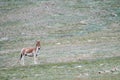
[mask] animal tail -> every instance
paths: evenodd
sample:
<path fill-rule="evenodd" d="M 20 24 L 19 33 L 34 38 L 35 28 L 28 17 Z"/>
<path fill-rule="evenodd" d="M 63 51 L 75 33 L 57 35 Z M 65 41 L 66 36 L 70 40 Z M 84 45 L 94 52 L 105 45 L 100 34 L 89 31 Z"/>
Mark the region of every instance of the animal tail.
<path fill-rule="evenodd" d="M 24 54 L 24 47 L 21 51 L 19 61 L 21 60 Z"/>
<path fill-rule="evenodd" d="M 20 61 L 23 55 L 22 52 L 19 59 Z"/>

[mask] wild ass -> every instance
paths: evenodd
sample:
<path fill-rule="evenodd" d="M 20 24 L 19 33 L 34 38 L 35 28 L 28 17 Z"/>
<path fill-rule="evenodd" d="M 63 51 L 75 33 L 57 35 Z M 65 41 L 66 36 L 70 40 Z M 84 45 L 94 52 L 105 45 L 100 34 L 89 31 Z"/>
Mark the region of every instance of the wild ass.
<path fill-rule="evenodd" d="M 35 47 L 23 48 L 21 51 L 19 62 L 21 63 L 20 61 L 22 60 L 22 65 L 24 65 L 24 58 L 25 56 L 34 57 L 34 64 L 37 64 L 37 57 L 39 53 L 41 45 L 40 47 L 40 41 L 38 41 L 37 40 L 36 45 Z"/>

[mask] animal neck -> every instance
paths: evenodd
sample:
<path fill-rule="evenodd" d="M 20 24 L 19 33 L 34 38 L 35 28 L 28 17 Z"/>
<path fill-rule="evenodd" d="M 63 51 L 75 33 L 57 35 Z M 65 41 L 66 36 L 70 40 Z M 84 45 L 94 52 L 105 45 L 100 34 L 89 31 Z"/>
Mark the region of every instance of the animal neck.
<path fill-rule="evenodd" d="M 38 49 L 37 45 L 35 48 L 36 52 Z"/>
<path fill-rule="evenodd" d="M 35 48 L 36 52 L 40 51 L 39 50 L 39 47 L 37 45 Z"/>

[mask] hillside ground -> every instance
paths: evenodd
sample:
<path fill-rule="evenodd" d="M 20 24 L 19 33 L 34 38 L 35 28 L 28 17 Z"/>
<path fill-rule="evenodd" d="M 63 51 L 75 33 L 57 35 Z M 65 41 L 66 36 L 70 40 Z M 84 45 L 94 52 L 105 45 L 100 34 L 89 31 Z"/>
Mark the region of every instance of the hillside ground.
<path fill-rule="evenodd" d="M 38 79 L 45 80 L 119 80 L 120 68 L 120 53 L 119 55 L 120 49 L 120 0 L 19 0 L 0 0 L 0 80 L 34 80 L 32 79 L 40 80 Z M 41 49 L 40 54 L 38 57 L 38 65 L 33 65 L 33 58 L 25 57 L 25 66 L 21 66 L 20 64 L 16 63 L 20 56 L 20 52 L 23 47 L 34 47 L 37 40 L 41 40 Z"/>

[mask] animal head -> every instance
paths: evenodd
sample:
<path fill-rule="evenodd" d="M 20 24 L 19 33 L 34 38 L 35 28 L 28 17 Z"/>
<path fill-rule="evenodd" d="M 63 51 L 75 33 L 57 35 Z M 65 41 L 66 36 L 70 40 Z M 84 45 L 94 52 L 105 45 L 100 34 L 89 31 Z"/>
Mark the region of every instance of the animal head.
<path fill-rule="evenodd" d="M 40 41 L 37 41 L 36 44 L 37 49 L 38 48 L 39 51 L 40 49 Z"/>

